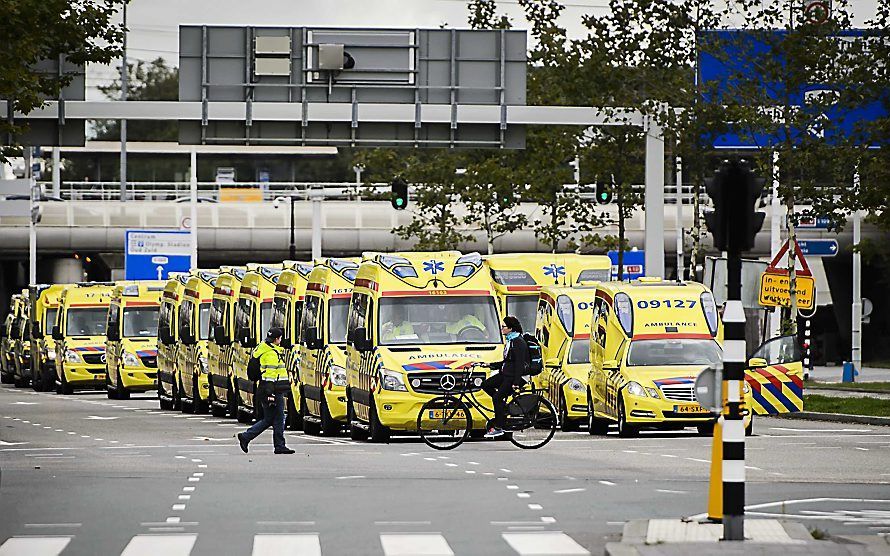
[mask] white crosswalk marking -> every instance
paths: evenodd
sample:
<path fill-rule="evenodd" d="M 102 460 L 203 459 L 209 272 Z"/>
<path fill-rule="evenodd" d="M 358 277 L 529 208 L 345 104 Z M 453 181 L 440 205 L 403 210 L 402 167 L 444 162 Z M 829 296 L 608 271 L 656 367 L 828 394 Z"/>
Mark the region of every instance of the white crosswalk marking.
<path fill-rule="evenodd" d="M 123 551 L 120 556 L 155 556 L 161 554 L 165 556 L 189 556 L 197 537 L 197 534 L 165 535 L 145 535 L 141 534 L 133 537 Z"/>
<path fill-rule="evenodd" d="M 5 541 L 0 547 L 0 556 L 56 556 L 67 546 L 71 539 L 71 536 L 54 536 L 52 537 L 12 537 Z"/>
<path fill-rule="evenodd" d="M 321 556 L 321 545 L 317 534 L 259 534 L 254 536 L 254 540 L 252 552 L 252 556 Z"/>
<path fill-rule="evenodd" d="M 437 533 L 422 533 L 418 534 L 380 534 L 380 541 L 386 556 L 453 556 L 453 552 L 444 537 Z"/>
<path fill-rule="evenodd" d="M 547 532 L 513 533 L 503 533 L 502 536 L 515 551 L 522 556 L 568 555 L 587 556 L 591 553 L 564 533 L 559 531 L 549 531 Z"/>

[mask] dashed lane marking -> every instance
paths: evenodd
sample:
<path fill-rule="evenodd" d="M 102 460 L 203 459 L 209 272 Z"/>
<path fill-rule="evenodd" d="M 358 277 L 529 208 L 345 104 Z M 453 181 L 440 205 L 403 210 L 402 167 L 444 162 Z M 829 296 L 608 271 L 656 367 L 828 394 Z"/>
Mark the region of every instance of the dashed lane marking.
<path fill-rule="evenodd" d="M 163 554 L 166 556 L 189 556 L 197 538 L 197 534 L 188 534 L 186 535 L 137 535 L 132 538 L 120 556 L 154 556 L 158 554 Z"/>
<path fill-rule="evenodd" d="M 63 551 L 69 543 L 72 537 L 68 536 L 60 536 L 58 537 L 12 537 L 5 541 L 0 547 L 0 556 L 17 556 L 21 555 L 36 556 L 56 556 Z"/>
<path fill-rule="evenodd" d="M 321 556 L 321 546 L 318 534 L 310 533 L 304 534 L 258 534 L 254 536 L 252 552 L 252 556 L 264 556 L 272 554 L 295 554 L 303 556 Z"/>
<path fill-rule="evenodd" d="M 539 504 L 531 503 L 527 505 L 529 509 L 535 511 L 539 511 L 543 509 L 543 506 Z"/>
<path fill-rule="evenodd" d="M 380 540 L 385 556 L 453 556 L 453 551 L 443 536 L 439 533 L 419 533 L 417 534 L 380 534 Z"/>
<path fill-rule="evenodd" d="M 599 483 L 606 486 L 614 486 L 617 484 L 615 483 L 610 481 L 604 480 L 600 480 Z"/>
<path fill-rule="evenodd" d="M 585 548 L 561 531 L 547 531 L 543 532 L 513 533 L 503 533 L 502 537 L 520 556 L 545 555 L 583 556 L 591 554 Z"/>
<path fill-rule="evenodd" d="M 587 489 L 583 488 L 571 488 L 567 489 L 564 489 L 552 491 L 556 494 L 565 494 L 572 493 L 583 492 Z"/>

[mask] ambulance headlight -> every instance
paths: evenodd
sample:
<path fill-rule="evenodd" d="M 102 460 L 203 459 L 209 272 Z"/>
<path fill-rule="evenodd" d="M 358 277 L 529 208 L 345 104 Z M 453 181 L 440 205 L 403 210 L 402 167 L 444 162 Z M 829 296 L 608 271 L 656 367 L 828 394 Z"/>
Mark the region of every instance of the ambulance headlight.
<path fill-rule="evenodd" d="M 135 354 L 124 351 L 122 357 L 122 362 L 125 367 L 136 367 L 141 366 L 141 362 Z"/>
<path fill-rule="evenodd" d="M 627 393 L 635 396 L 642 397 L 648 397 L 645 390 L 638 382 L 632 381 L 627 383 L 626 388 Z"/>
<path fill-rule="evenodd" d="M 329 372 L 330 378 L 330 382 L 335 386 L 346 386 L 347 380 L 346 370 L 342 367 L 336 365 L 332 365 Z"/>
<path fill-rule="evenodd" d="M 584 392 L 585 388 L 584 384 L 578 379 L 572 378 L 567 383 L 568 389 L 579 392 Z"/>
<path fill-rule="evenodd" d="M 65 356 L 66 362 L 71 363 L 78 363 L 82 362 L 82 358 L 78 352 L 71 350 L 67 350 Z"/>
<path fill-rule="evenodd" d="M 615 295 L 614 300 L 614 309 L 621 327 L 627 336 L 632 337 L 633 335 L 633 308 L 632 303 L 628 295 L 622 292 Z"/>
<path fill-rule="evenodd" d="M 647 387 L 646 390 L 651 398 L 659 398 L 658 389 L 654 388 Z"/>
<path fill-rule="evenodd" d="M 382 389 L 390 391 L 402 391 L 407 392 L 407 388 L 402 377 L 401 373 L 394 372 L 386 369 L 381 369 L 382 379 Z"/>
<path fill-rule="evenodd" d="M 700 297 L 700 304 L 703 312 L 710 332 L 712 336 L 716 336 L 718 329 L 718 313 L 715 300 L 713 296 L 710 292 L 703 292 Z"/>

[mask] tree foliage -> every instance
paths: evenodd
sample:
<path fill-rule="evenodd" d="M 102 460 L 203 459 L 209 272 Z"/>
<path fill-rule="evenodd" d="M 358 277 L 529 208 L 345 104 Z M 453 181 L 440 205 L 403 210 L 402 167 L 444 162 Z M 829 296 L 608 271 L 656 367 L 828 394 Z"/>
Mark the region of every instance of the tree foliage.
<path fill-rule="evenodd" d="M 27 114 L 44 105 L 47 99 L 57 98 L 61 90 L 71 82 L 73 74 L 45 73 L 39 70 L 39 64 L 46 61 L 56 61 L 63 56 L 69 63 L 84 67 L 90 63 L 108 64 L 121 53 L 120 46 L 123 36 L 123 28 L 112 20 L 122 4 L 112 0 L 0 0 L 0 36 L 4 37 L 0 51 L 0 98 L 11 101 L 15 112 Z M 0 123 L 0 134 L 16 136 L 25 132 L 28 126 L 11 124 L 4 118 Z M 5 162 L 9 156 L 16 156 L 20 151 L 14 143 L 0 148 L 0 162 Z"/>
<path fill-rule="evenodd" d="M 134 64 L 128 64 L 127 96 L 128 100 L 141 101 L 178 101 L 179 73 L 178 68 L 168 66 L 165 60 L 160 57 L 150 62 L 139 61 Z M 178 121 L 158 121 L 136 120 L 128 122 L 127 135 L 129 140 L 174 141 L 178 141 Z M 120 140 L 120 122 L 116 120 L 104 120 L 96 123 L 95 138 L 99 140 Z M 119 77 L 108 85 L 100 86 L 99 89 L 108 99 L 115 100 L 120 99 L 122 86 Z"/>

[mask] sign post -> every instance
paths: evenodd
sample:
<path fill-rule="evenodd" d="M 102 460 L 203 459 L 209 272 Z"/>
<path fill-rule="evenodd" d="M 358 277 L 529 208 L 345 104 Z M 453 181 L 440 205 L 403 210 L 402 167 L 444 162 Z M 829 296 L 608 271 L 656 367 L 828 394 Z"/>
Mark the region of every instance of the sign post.
<path fill-rule="evenodd" d="M 190 231 L 180 231 L 126 230 L 125 235 L 125 280 L 163 280 L 168 278 L 170 272 L 189 272 L 191 263 Z"/>
<path fill-rule="evenodd" d="M 762 306 L 785 307 L 791 307 L 790 290 L 790 281 L 787 268 L 778 267 L 790 246 L 787 240 L 761 276 L 759 302 Z M 800 261 L 802 269 L 796 271 L 796 289 L 797 305 L 799 309 L 812 309 L 815 305 L 815 281 L 804 257 L 800 244 L 796 242 L 796 258 Z"/>

